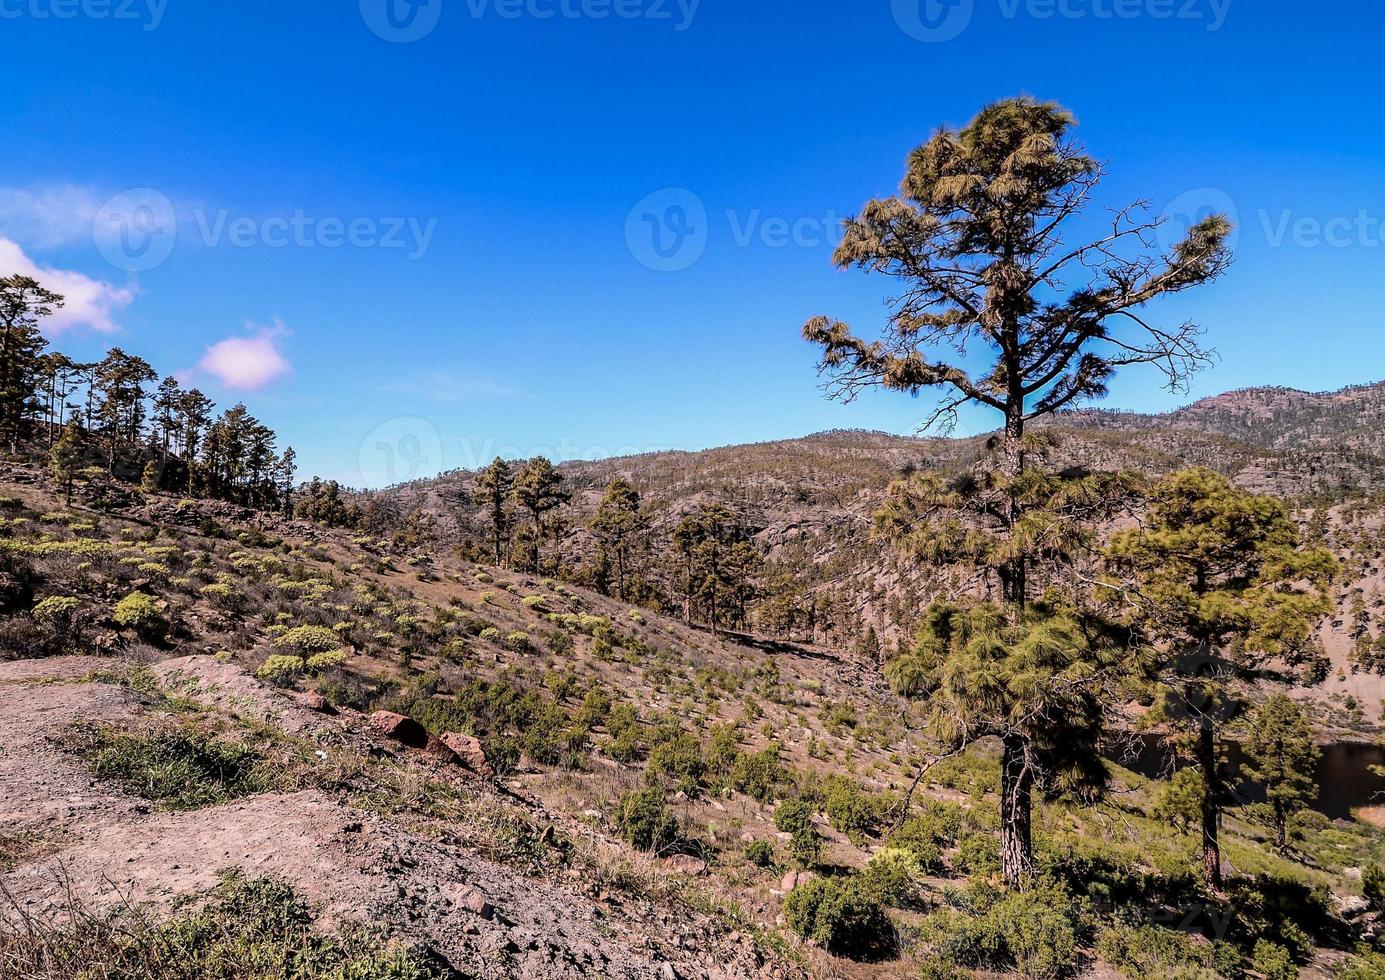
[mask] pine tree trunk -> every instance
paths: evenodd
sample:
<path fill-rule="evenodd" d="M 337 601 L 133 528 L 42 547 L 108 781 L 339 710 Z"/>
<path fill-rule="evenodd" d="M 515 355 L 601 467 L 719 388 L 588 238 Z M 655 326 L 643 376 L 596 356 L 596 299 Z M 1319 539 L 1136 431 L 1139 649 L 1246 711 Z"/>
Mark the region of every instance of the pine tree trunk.
<path fill-rule="evenodd" d="M 1212 705 L 1208 704 L 1204 708 L 1200 724 L 1197 754 L 1203 777 L 1203 797 L 1201 811 L 1201 823 L 1204 879 L 1209 886 L 1219 889 L 1222 883 L 1219 826 L 1220 780 L 1218 771 L 1214 722 L 1211 716 Z"/>
<path fill-rule="evenodd" d="M 1020 735 L 1007 735 L 1003 740 L 1000 801 L 1002 870 L 1005 883 L 1009 888 L 1024 889 L 1033 876 L 1032 842 L 1032 802 L 1033 774 L 1029 767 L 1025 740 Z"/>
<path fill-rule="evenodd" d="M 1023 734 L 1011 732 L 1003 737 L 1000 805 L 1002 868 L 1005 884 L 1012 889 L 1026 889 L 1033 875 L 1032 830 L 1032 795 L 1034 774 L 1029 764 L 1028 741 Z M 1013 482 L 1023 474 L 1025 466 L 1023 404 L 1023 394 L 1012 390 L 1007 411 L 1003 448 L 1005 474 Z M 1005 604 L 1022 612 L 1027 602 L 1026 566 L 1023 558 L 1015 558 L 998 570 Z M 1020 507 L 1011 488 L 1005 519 L 1011 534 L 1018 520 Z"/>

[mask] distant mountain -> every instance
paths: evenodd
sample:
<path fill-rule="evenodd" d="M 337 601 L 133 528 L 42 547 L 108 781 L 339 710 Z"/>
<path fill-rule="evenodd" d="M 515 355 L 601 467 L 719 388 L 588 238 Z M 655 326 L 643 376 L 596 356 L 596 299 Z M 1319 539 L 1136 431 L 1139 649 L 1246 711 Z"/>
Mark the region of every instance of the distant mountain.
<path fill-rule="evenodd" d="M 1249 388 L 1207 398 L 1173 412 L 1151 415 L 1083 408 L 1063 415 L 1059 424 L 1068 427 L 1111 431 L 1164 430 L 1189 431 L 1219 436 L 1262 448 L 1285 451 L 1326 449 L 1349 450 L 1385 457 L 1385 382 L 1314 394 L 1292 388 L 1272 387 Z"/>

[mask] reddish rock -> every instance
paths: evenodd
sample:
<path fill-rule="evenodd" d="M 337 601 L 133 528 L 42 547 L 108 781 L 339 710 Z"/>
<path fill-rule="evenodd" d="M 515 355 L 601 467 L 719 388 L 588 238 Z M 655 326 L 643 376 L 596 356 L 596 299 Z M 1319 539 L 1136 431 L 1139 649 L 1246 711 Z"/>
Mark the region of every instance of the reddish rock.
<path fill-rule="evenodd" d="M 424 753 L 441 762 L 452 764 L 459 764 L 460 760 L 455 752 L 441 740 L 429 734 Z"/>
<path fill-rule="evenodd" d="M 706 862 L 699 858 L 689 855 L 674 855 L 665 859 L 664 863 L 669 869 L 678 873 L 693 876 L 700 876 L 706 873 L 708 866 Z"/>
<path fill-rule="evenodd" d="M 810 872 L 806 871 L 795 872 L 791 871 L 786 873 L 781 882 L 781 891 L 786 893 L 791 891 L 796 887 L 803 885 L 814 879 L 814 875 Z"/>
<path fill-rule="evenodd" d="M 302 707 L 324 714 L 336 714 L 335 710 L 332 706 L 320 693 L 313 691 L 305 691 L 294 695 L 295 702 Z"/>
<path fill-rule="evenodd" d="M 478 889 L 474 887 L 468 887 L 458 897 L 457 904 L 461 907 L 484 919 L 491 919 L 495 912 L 484 894 Z"/>
<path fill-rule="evenodd" d="M 372 715 L 370 720 L 373 727 L 383 735 L 411 748 L 425 749 L 428 745 L 429 735 L 422 725 L 410 718 L 392 712 L 378 711 Z"/>
<path fill-rule="evenodd" d="M 441 740 L 456 756 L 463 765 L 475 772 L 488 778 L 494 778 L 495 772 L 487 759 L 479 741 L 472 736 L 462 733 L 447 733 L 442 736 Z"/>

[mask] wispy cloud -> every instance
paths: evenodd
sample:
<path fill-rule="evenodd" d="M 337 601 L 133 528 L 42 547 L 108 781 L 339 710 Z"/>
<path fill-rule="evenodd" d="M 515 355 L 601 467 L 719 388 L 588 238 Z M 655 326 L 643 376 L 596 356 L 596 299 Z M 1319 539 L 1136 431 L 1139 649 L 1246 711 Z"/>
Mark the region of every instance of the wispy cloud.
<path fill-rule="evenodd" d="M 91 244 L 93 220 L 103 202 L 103 197 L 93 188 L 81 184 L 36 184 L 28 187 L 0 187 L 0 233 L 11 240 L 25 243 L 26 247 L 42 250 L 83 242 Z"/>
<path fill-rule="evenodd" d="M 115 321 L 116 314 L 136 298 L 137 292 L 133 286 L 118 287 L 106 282 L 93 279 L 78 272 L 41 266 L 26 255 L 20 246 L 8 238 L 0 237 L 0 275 L 27 275 L 37 280 L 47 288 L 62 295 L 66 303 L 44 322 L 42 329 L 51 336 L 76 327 L 86 327 L 101 332 L 115 332 L 120 328 Z"/>
<path fill-rule="evenodd" d="M 227 338 L 210 346 L 198 364 L 198 370 L 216 378 L 227 388 L 252 390 L 261 388 L 291 371 L 291 365 L 280 349 L 278 342 L 290 332 L 277 320 L 272 326 L 247 325 L 251 335 Z"/>
<path fill-rule="evenodd" d="M 383 393 L 413 397 L 436 403 L 453 403 L 514 397 L 513 390 L 492 380 L 464 378 L 448 371 L 434 371 L 420 374 L 406 381 L 384 385 L 380 389 Z"/>

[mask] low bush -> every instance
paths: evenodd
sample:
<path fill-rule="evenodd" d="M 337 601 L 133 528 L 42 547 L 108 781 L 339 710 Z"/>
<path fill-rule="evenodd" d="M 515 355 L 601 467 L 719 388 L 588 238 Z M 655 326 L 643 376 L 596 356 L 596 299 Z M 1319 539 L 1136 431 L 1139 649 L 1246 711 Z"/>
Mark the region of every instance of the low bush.
<path fill-rule="evenodd" d="M 113 619 L 119 626 L 132 629 L 142 636 L 151 638 L 162 632 L 162 609 L 155 597 L 140 591 L 133 591 L 114 606 Z"/>
<path fill-rule="evenodd" d="M 940 958 L 963 966 L 1000 971 L 1012 971 L 1027 980 L 1053 980 L 1075 973 L 1080 940 L 1079 928 L 1085 920 L 1082 910 L 1060 888 L 1044 887 L 1025 892 L 999 896 L 987 893 L 976 895 L 969 910 L 947 909 L 928 916 L 922 925 L 922 936 Z"/>
<path fill-rule="evenodd" d="M 680 840 L 680 831 L 677 819 L 668 807 L 663 792 L 655 787 L 625 794 L 621 797 L 616 814 L 616 827 L 622 838 L 639 850 L 647 852 L 661 852 L 673 848 Z"/>
<path fill-rule="evenodd" d="M 802 937 L 813 941 L 831 953 L 864 960 L 882 959 L 891 952 L 894 942 L 894 929 L 884 910 L 857 877 L 815 879 L 793 889 L 785 899 L 785 916 L 789 928 Z"/>
<path fill-rule="evenodd" d="M 335 631 L 327 627 L 312 625 L 299 625 L 284 631 L 275 641 L 276 645 L 283 650 L 291 651 L 303 657 L 319 653 L 324 653 L 336 650 L 341 646 L 341 638 Z"/>
<path fill-rule="evenodd" d="M 258 678 L 276 686 L 287 686 L 307 671 L 307 663 L 302 657 L 282 654 L 273 654 L 268 657 L 256 671 Z"/>
<path fill-rule="evenodd" d="M 758 867 L 766 868 L 774 865 L 774 847 L 770 842 L 762 840 L 754 840 L 747 843 L 744 850 L 744 855 L 747 860 Z"/>

